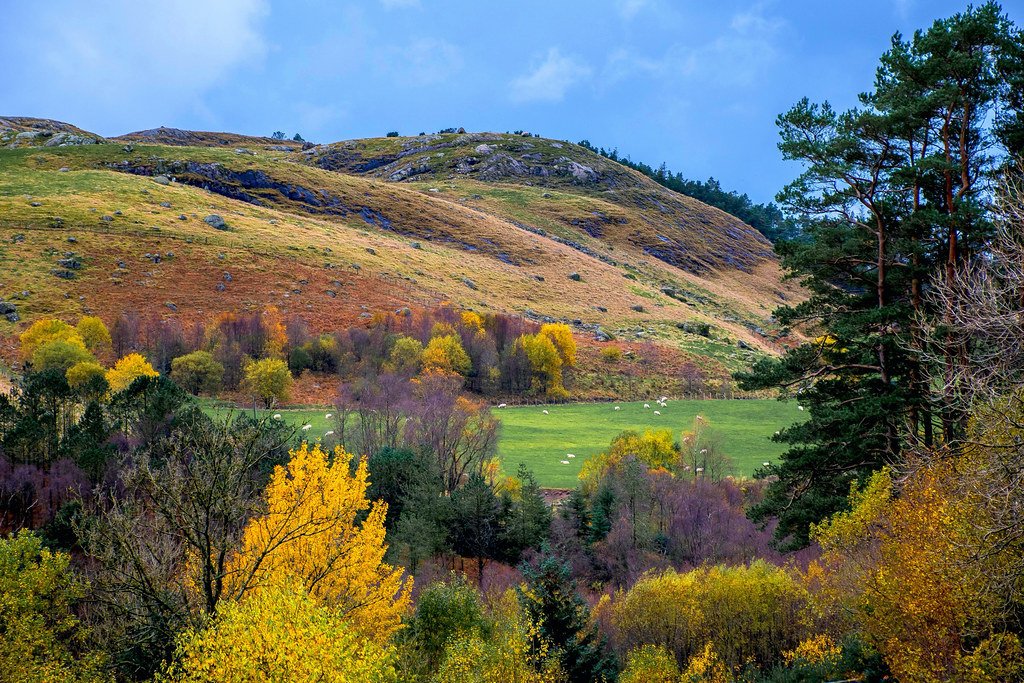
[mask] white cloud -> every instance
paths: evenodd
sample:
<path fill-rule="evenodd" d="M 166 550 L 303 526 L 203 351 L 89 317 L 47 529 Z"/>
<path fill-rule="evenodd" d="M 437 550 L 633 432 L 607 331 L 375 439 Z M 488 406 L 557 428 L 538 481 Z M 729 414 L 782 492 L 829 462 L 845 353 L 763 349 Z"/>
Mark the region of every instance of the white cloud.
<path fill-rule="evenodd" d="M 445 41 L 432 38 L 422 38 L 404 46 L 390 48 L 382 51 L 381 70 L 393 75 L 397 81 L 404 84 L 420 86 L 432 85 L 446 81 L 451 75 L 460 71 L 463 65 L 462 54 L 458 47 Z"/>
<path fill-rule="evenodd" d="M 515 102 L 557 102 L 562 100 L 569 89 L 578 83 L 589 78 L 592 72 L 589 66 L 571 56 L 562 55 L 558 48 L 552 47 L 547 52 L 543 59 L 535 64 L 529 72 L 512 80 L 510 84 L 510 98 Z"/>
<path fill-rule="evenodd" d="M 32 25 L 23 27 L 29 36 L 15 46 L 21 78 L 33 80 L 34 100 L 85 109 L 117 126 L 131 112 L 131 118 L 153 121 L 155 125 L 174 111 L 203 111 L 202 96 L 236 68 L 260 63 L 268 48 L 259 26 L 269 9 L 265 0 L 165 0 L 158 9 L 134 0 L 115 0 L 105 3 L 52 2 L 40 4 L 31 17 Z"/>
<path fill-rule="evenodd" d="M 631 19 L 647 6 L 650 4 L 650 0 L 616 0 L 615 4 L 621 16 L 626 19 Z"/>
<path fill-rule="evenodd" d="M 676 81 L 680 80 L 699 81 L 718 86 L 749 86 L 777 61 L 781 53 L 780 42 L 787 25 L 783 19 L 766 14 L 764 4 L 758 3 L 731 16 L 727 28 L 700 44 L 674 44 L 658 57 L 641 56 L 632 50 L 619 49 L 609 55 L 603 68 L 601 82 L 613 84 L 632 77 L 650 77 Z"/>

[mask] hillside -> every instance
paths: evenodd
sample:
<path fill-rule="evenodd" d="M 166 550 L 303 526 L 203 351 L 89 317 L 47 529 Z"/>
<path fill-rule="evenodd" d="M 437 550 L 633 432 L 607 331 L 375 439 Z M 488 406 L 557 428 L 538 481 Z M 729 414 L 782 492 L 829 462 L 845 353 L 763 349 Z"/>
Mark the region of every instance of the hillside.
<path fill-rule="evenodd" d="M 453 134 L 359 140 L 322 145 L 162 128 L 129 134 L 110 141 L 69 125 L 37 119 L 2 118 L 0 126 L 0 272 L 0 296 L 15 308 L 13 323 L 0 318 L 0 334 L 8 338 L 38 316 L 74 316 L 91 311 L 109 319 L 125 309 L 195 320 L 228 310 L 257 310 L 271 305 L 306 318 L 317 330 L 350 324 L 376 310 L 451 302 L 460 306 L 571 322 L 584 340 L 612 335 L 629 340 L 653 340 L 736 367 L 757 353 L 778 351 L 769 312 L 800 293 L 783 283 L 770 244 L 758 232 L 728 214 L 663 188 L 640 174 L 571 143 L 505 134 Z M 694 333 L 706 324 L 711 336 Z"/>

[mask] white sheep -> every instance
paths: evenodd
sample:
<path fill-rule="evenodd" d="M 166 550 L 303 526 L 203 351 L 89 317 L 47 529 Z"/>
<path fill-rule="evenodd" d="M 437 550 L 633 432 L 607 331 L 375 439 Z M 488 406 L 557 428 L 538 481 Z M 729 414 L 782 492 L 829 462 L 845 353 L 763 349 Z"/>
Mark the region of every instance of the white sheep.
<path fill-rule="evenodd" d="M 703 472 L 705 468 L 701 467 L 697 467 L 699 468 L 696 468 L 695 472 L 699 474 Z"/>
<path fill-rule="evenodd" d="M 766 467 L 770 466 L 771 463 L 769 462 L 763 462 L 763 466 Z"/>
<path fill-rule="evenodd" d="M 659 402 L 663 403 L 667 401 L 667 396 L 661 396 Z"/>
<path fill-rule="evenodd" d="M 301 429 L 304 431 L 306 431 L 310 429 L 311 428 L 311 424 L 304 424 Z"/>
<path fill-rule="evenodd" d="M 561 464 L 567 465 L 570 464 L 568 460 L 560 460 Z"/>
<path fill-rule="evenodd" d="M 645 402 L 644 407 L 645 409 L 649 409 L 650 407 L 650 405 L 646 403 Z"/>
<path fill-rule="evenodd" d="M 278 413 L 277 413 L 272 416 L 274 418 L 272 419 L 280 420 L 282 416 Z"/>
<path fill-rule="evenodd" d="M 803 406 L 798 406 L 798 408 L 800 411 L 804 411 L 805 410 Z"/>
<path fill-rule="evenodd" d="M 549 413 L 549 411 L 545 409 L 541 412 L 543 412 L 543 414 L 548 415 Z"/>
<path fill-rule="evenodd" d="M 614 409 L 616 411 L 620 410 L 620 406 L 615 406 Z"/>
<path fill-rule="evenodd" d="M 506 403 L 502 403 L 497 406 L 499 408 L 503 408 L 507 407 L 507 405 Z"/>
<path fill-rule="evenodd" d="M 699 450 L 700 454 L 705 454 L 707 453 L 707 449 L 706 448 Z"/>
<path fill-rule="evenodd" d="M 575 458 L 576 456 L 575 454 L 569 453 L 568 453 L 566 457 L 569 458 Z"/>
<path fill-rule="evenodd" d="M 333 417 L 333 413 L 328 413 L 325 415 L 325 419 L 330 419 Z"/>
<path fill-rule="evenodd" d="M 330 436 L 334 434 L 335 432 L 332 430 L 330 430 L 325 433 L 325 436 Z"/>
<path fill-rule="evenodd" d="M 657 410 L 655 410 L 654 413 L 656 415 L 661 415 L 661 412 Z"/>

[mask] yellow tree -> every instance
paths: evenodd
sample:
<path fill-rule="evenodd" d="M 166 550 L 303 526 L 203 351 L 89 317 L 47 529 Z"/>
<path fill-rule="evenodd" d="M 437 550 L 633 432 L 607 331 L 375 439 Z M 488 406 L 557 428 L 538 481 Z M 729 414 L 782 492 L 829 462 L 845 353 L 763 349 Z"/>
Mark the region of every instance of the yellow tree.
<path fill-rule="evenodd" d="M 533 335 L 523 335 L 518 338 L 517 343 L 523 350 L 530 362 L 532 374 L 532 388 L 536 393 L 544 392 L 549 398 L 558 399 L 565 399 L 568 395 L 562 383 L 562 375 L 563 359 L 551 338 L 545 334 L 539 334 Z"/>
<path fill-rule="evenodd" d="M 237 601 L 226 601 L 219 608 L 216 616 L 208 628 L 190 629 L 179 636 L 174 659 L 163 675 L 157 677 L 157 682 L 180 683 L 227 681 L 234 683 L 256 683 L 266 681 L 318 681 L 324 683 L 385 683 L 396 680 L 393 648 L 363 638 L 351 628 L 334 608 L 316 603 L 298 581 L 271 583 Z"/>
<path fill-rule="evenodd" d="M 112 341 L 111 336 L 107 327 L 99 317 L 93 316 L 82 316 L 76 325 L 75 329 L 89 351 L 93 353 L 99 353 L 111 347 Z"/>
<path fill-rule="evenodd" d="M 268 409 L 277 401 L 287 401 L 292 383 L 292 378 L 286 362 L 276 358 L 266 358 L 257 361 L 253 361 L 246 365 L 244 372 L 244 385 L 251 395 L 260 399 Z"/>
<path fill-rule="evenodd" d="M 433 337 L 427 345 L 422 354 L 422 362 L 425 370 L 452 372 L 464 376 L 468 374 L 471 368 L 471 361 L 463 346 L 457 334 L 448 334 Z"/>
<path fill-rule="evenodd" d="M 116 394 L 127 388 L 137 379 L 141 377 L 155 377 L 160 375 L 141 354 L 131 353 L 118 360 L 112 368 L 107 371 L 106 378 L 109 385 L 111 394 Z"/>
<path fill-rule="evenodd" d="M 311 448 L 305 443 L 297 450 L 293 450 L 288 465 L 276 467 L 266 491 L 266 513 L 253 519 L 244 530 L 241 548 L 233 559 L 232 581 L 251 589 L 287 576 L 297 577 L 313 597 L 333 608 L 360 633 L 382 642 L 399 628 L 409 604 L 412 578 L 403 579 L 403 570 L 382 562 L 386 551 L 384 522 L 388 506 L 381 501 L 371 504 L 365 495 L 369 484 L 366 458 L 362 458 L 354 470 L 350 467 L 351 455 L 338 446 L 331 455 L 316 445 Z"/>
<path fill-rule="evenodd" d="M 997 596 L 987 588 L 985 557 L 978 557 L 977 518 L 981 512 L 970 498 L 959 498 L 956 493 L 969 466 L 960 458 L 933 461 L 912 471 L 902 482 L 898 497 L 888 469 L 875 473 L 864 488 L 851 494 L 852 509 L 813 529 L 813 536 L 823 548 L 821 565 L 812 565 L 807 575 L 823 612 L 850 614 L 853 627 L 881 653 L 898 680 L 926 682 L 952 680 L 990 681 L 1015 679 L 1024 674 L 1024 667 L 1018 638 L 999 629 L 1000 606 Z M 994 664 L 1013 673 L 1007 677 L 983 675 L 983 669 Z"/>
<path fill-rule="evenodd" d="M 540 330 L 540 334 L 548 337 L 552 342 L 559 354 L 565 367 L 575 367 L 577 360 L 577 347 L 570 327 L 563 323 L 545 323 Z"/>
<path fill-rule="evenodd" d="M 53 319 L 42 319 L 35 322 L 24 332 L 19 337 L 21 345 L 21 355 L 23 360 L 31 360 L 36 350 L 44 343 L 57 340 L 81 344 L 84 348 L 84 342 L 76 329 L 64 321 Z"/>

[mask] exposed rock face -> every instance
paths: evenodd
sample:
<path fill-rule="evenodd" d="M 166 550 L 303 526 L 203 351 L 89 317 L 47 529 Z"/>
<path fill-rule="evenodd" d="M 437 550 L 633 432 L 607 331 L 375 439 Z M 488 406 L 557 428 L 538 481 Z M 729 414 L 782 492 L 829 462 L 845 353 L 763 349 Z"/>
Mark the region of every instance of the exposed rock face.
<path fill-rule="evenodd" d="M 215 214 L 207 215 L 203 220 L 210 226 L 218 230 L 227 230 L 228 228 L 226 221 L 219 215 Z"/>
<path fill-rule="evenodd" d="M 102 137 L 80 129 L 70 124 L 54 120 L 25 117 L 0 117 L 0 144 L 10 148 L 43 146 L 52 147 L 99 144 L 108 141 Z"/>

